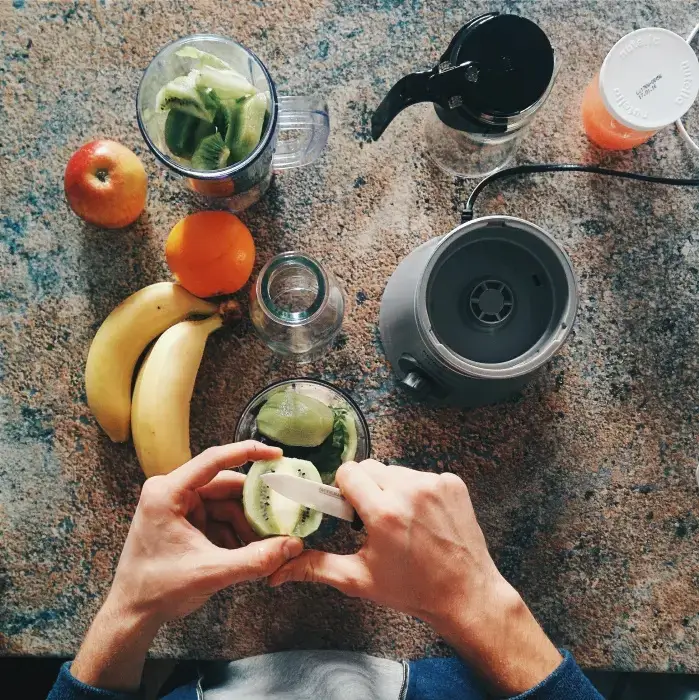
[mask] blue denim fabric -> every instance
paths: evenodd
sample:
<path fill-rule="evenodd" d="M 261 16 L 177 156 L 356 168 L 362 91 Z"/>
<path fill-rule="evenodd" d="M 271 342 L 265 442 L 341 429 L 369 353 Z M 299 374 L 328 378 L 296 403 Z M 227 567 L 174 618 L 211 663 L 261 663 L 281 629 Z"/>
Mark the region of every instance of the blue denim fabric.
<path fill-rule="evenodd" d="M 480 682 L 466 665 L 456 658 L 435 658 L 409 662 L 408 688 L 405 700 L 483 700 L 487 697 Z"/>
<path fill-rule="evenodd" d="M 486 700 L 489 696 L 485 693 L 481 684 L 465 664 L 457 659 L 426 659 L 409 663 L 408 689 L 405 700 Z M 535 687 L 511 700 L 604 700 L 587 679 L 568 652 L 562 652 L 564 656 L 562 663 L 551 675 Z M 137 700 L 137 695 L 125 693 L 116 693 L 87 686 L 73 678 L 70 672 L 70 663 L 62 666 L 56 682 L 47 700 Z M 192 681 L 167 695 L 165 700 L 197 700 L 196 681 Z"/>

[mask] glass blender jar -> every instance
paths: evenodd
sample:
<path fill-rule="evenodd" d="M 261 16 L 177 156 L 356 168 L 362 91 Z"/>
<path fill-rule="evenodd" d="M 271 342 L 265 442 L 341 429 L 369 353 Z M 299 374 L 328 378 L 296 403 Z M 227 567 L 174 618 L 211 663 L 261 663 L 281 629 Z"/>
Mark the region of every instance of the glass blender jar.
<path fill-rule="evenodd" d="M 253 325 L 261 339 L 276 353 L 300 363 L 310 362 L 322 356 L 341 328 L 344 314 L 344 295 L 335 276 L 311 256 L 297 252 L 286 252 L 272 258 L 262 269 L 251 291 L 250 314 Z"/>
<path fill-rule="evenodd" d="M 324 100 L 318 97 L 278 96 L 268 69 L 254 53 L 233 40 L 214 35 L 193 35 L 175 41 L 163 48 L 153 59 L 147 68 L 140 83 L 137 98 L 137 118 L 139 127 L 146 143 L 155 156 L 173 172 L 182 178 L 189 189 L 205 198 L 209 204 L 235 211 L 241 211 L 257 201 L 268 189 L 273 172 L 310 164 L 318 158 L 326 145 L 329 132 L 329 116 Z M 217 170 L 196 170 L 187 162 L 173 155 L 165 145 L 164 130 L 166 113 L 155 111 L 156 95 L 161 88 L 175 78 L 185 75 L 197 65 L 197 59 L 177 54 L 189 47 L 212 55 L 228 64 L 268 97 L 268 118 L 257 147 L 242 161 Z M 289 137 L 281 140 L 279 134 L 289 132 Z"/>
<path fill-rule="evenodd" d="M 443 170 L 452 176 L 465 177 L 482 177 L 507 165 L 514 155 L 525 129 L 547 99 L 554 84 L 557 68 L 553 49 L 547 36 L 534 22 L 518 16 L 490 12 L 474 19 L 459 30 L 434 69 L 405 76 L 389 92 L 372 117 L 372 137 L 377 140 L 395 116 L 406 107 L 419 102 L 434 102 L 434 110 L 430 112 L 425 125 L 425 135 L 428 155 Z"/>

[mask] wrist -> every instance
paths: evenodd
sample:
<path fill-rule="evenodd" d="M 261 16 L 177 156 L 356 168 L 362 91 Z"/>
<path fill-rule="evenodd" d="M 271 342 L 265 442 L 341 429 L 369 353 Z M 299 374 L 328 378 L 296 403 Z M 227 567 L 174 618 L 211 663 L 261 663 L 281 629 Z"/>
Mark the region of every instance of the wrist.
<path fill-rule="evenodd" d="M 461 596 L 450 603 L 446 612 L 432 622 L 435 629 L 448 642 L 454 646 L 467 663 L 478 671 L 493 691 L 506 697 L 522 693 L 534 687 L 551 674 L 561 663 L 562 657 L 536 620 L 516 590 L 498 574 L 484 596 Z"/>
<path fill-rule="evenodd" d="M 111 592 L 94 619 L 79 651 L 71 666 L 71 674 L 78 680 L 90 686 L 113 691 L 125 691 L 132 692 L 138 689 L 147 652 L 161 624 L 150 615 L 126 605 Z"/>

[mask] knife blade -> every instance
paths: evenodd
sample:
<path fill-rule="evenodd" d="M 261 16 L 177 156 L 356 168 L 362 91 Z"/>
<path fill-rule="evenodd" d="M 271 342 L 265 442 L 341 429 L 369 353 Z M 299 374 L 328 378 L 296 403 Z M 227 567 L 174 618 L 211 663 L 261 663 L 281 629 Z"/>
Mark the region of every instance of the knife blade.
<path fill-rule="evenodd" d="M 259 476 L 264 483 L 279 494 L 295 502 L 305 506 L 347 521 L 353 522 L 357 521 L 355 510 L 347 500 L 343 498 L 339 489 L 334 487 L 292 475 L 269 472 Z"/>

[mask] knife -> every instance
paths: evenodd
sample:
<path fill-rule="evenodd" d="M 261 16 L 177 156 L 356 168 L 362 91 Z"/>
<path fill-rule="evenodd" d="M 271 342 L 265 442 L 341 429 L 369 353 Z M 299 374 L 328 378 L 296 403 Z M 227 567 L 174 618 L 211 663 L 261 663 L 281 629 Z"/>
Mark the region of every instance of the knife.
<path fill-rule="evenodd" d="M 277 493 L 297 503 L 329 515 L 351 522 L 353 529 L 362 530 L 363 524 L 352 505 L 341 495 L 340 489 L 293 475 L 269 472 L 260 476 L 261 480 Z"/>

